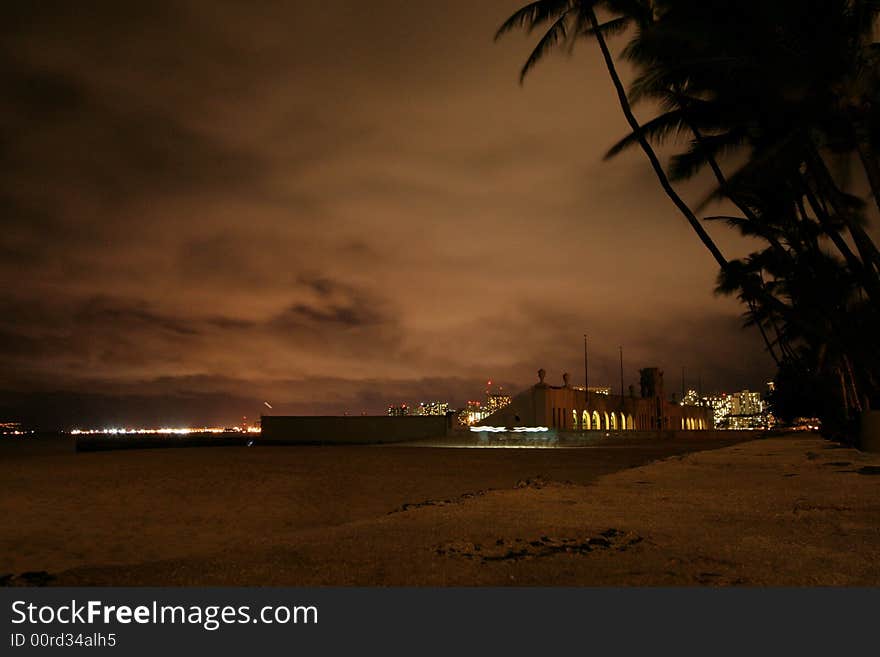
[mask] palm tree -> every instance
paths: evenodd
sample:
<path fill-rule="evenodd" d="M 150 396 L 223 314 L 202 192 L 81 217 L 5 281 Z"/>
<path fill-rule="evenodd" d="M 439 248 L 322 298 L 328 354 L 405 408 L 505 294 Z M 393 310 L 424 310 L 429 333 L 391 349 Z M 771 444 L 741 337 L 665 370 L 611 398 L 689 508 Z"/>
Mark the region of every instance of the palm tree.
<path fill-rule="evenodd" d="M 632 25 L 644 26 L 653 20 L 654 7 L 650 0 L 538 0 L 523 7 L 508 18 L 497 31 L 495 39 L 517 28 L 530 32 L 543 25 L 550 25 L 527 59 L 520 72 L 521 83 L 536 64 L 555 47 L 571 46 L 578 37 L 592 37 L 596 39 L 623 113 L 632 131 L 633 139 L 643 150 L 663 190 L 687 221 L 705 247 L 723 270 L 728 266 L 727 260 L 704 228 L 695 214 L 674 189 L 656 153 L 635 116 L 604 35 L 623 32 Z M 753 314 L 757 313 L 758 299 L 768 296 L 756 279 L 748 278 L 743 281 L 743 297 Z M 779 363 L 770 339 L 762 322 L 756 322 L 770 355 Z M 600 8 L 610 11 L 614 17 L 601 25 L 595 12 Z"/>
<path fill-rule="evenodd" d="M 870 331 L 880 331 L 880 253 L 864 226 L 863 201 L 846 191 L 828 158 L 859 160 L 880 208 L 880 91 L 880 48 L 871 41 L 880 6 L 875 0 L 545 0 L 524 6 L 503 24 L 495 38 L 513 29 L 547 28 L 521 70 L 521 80 L 552 48 L 571 46 L 577 38 L 595 37 L 631 133 L 609 150 L 608 158 L 635 144 L 644 151 L 662 187 L 721 267 L 719 291 L 738 295 L 748 306 L 747 321 L 760 329 L 769 351 L 780 366 L 840 381 L 838 398 L 845 413 L 880 403 L 880 350 Z M 727 198 L 742 214 L 710 216 L 768 244 L 746 258 L 728 262 L 703 228 L 696 214 L 677 194 L 672 183 L 692 176 L 708 165 L 718 185 L 696 211 L 716 198 Z M 622 54 L 639 72 L 628 93 L 621 81 L 605 37 L 629 30 L 632 37 Z M 688 149 L 672 158 L 665 171 L 651 143 L 684 137 Z M 658 103 L 662 113 L 641 125 L 634 115 L 633 104 L 645 99 Z M 733 152 L 743 164 L 728 176 L 722 169 L 722 160 Z M 844 320 L 845 312 L 859 317 L 858 325 Z M 601 24 L 596 12 L 612 16 Z"/>
<path fill-rule="evenodd" d="M 654 149 L 642 133 L 640 124 L 634 115 L 624 86 L 617 71 L 616 65 L 608 47 L 605 35 L 624 31 L 633 21 L 646 20 L 651 8 L 649 2 L 614 0 L 537 0 L 520 9 L 505 21 L 496 33 L 496 39 L 515 29 L 525 29 L 530 32 L 542 25 L 549 23 L 549 27 L 528 58 L 521 71 L 520 78 L 521 83 L 528 73 L 552 48 L 571 43 L 573 39 L 584 36 L 594 37 L 598 44 L 625 118 L 637 142 L 644 152 L 663 190 L 687 221 L 718 264 L 723 268 L 727 265 L 727 260 L 695 215 L 672 186 Z M 600 7 L 609 10 L 616 15 L 613 19 L 603 24 L 599 22 L 595 11 Z"/>
<path fill-rule="evenodd" d="M 817 141 L 851 149 L 859 146 L 869 174 L 876 159 L 865 153 L 865 141 L 855 139 L 850 119 L 841 115 L 839 97 L 827 91 L 847 85 L 854 69 L 863 71 L 866 34 L 877 12 L 876 3 L 834 0 L 761 3 L 678 0 L 653 3 L 655 20 L 645 24 L 623 53 L 642 71 L 629 92 L 633 102 L 646 97 L 658 100 L 669 110 L 647 123 L 639 135 L 632 134 L 613 147 L 609 156 L 634 143 L 637 137 L 662 138 L 688 130 L 695 136 L 688 151 L 672 159 L 669 176 L 674 180 L 691 176 L 708 163 L 720 184 L 714 196 L 727 196 L 751 221 L 757 218 L 744 193 L 722 175 L 716 159 L 717 154 L 745 147 L 752 149 L 744 173 L 753 178 L 767 166 L 777 167 L 782 159 L 791 157 L 798 168 L 803 164 L 815 185 L 819 187 L 852 237 L 865 268 L 865 286 L 880 301 L 880 279 L 876 278 L 880 254 L 865 231 L 850 199 L 839 190 L 816 146 Z M 835 229 L 825 231 L 851 265 L 858 267 Z"/>
<path fill-rule="evenodd" d="M 865 331 L 851 331 L 852 323 L 840 321 L 843 313 L 858 314 L 861 324 L 876 329 L 880 295 L 878 250 L 863 227 L 862 202 L 840 188 L 826 161 L 827 154 L 858 151 L 869 177 L 874 150 L 854 131 L 855 119 L 840 110 L 840 92 L 860 67 L 869 30 L 878 12 L 877 3 L 828 0 L 766 3 L 678 0 L 655 3 L 655 20 L 644 28 L 623 52 L 641 72 L 630 90 L 630 100 L 650 97 L 660 101 L 666 111 L 642 127 L 646 135 L 658 140 L 689 130 L 694 136 L 687 151 L 673 159 L 669 172 L 672 180 L 689 177 L 702 166 L 710 165 L 720 185 L 712 196 L 728 196 L 745 216 L 723 218 L 744 232 L 764 238 L 773 248 L 732 264 L 723 275 L 722 290 L 739 290 L 746 280 L 771 276 L 765 287 L 773 297 L 781 292 L 791 303 L 789 308 L 761 297 L 760 318 L 775 316 L 784 324 L 781 334 L 790 343 L 811 344 L 822 348 L 796 349 L 789 345 L 784 356 L 788 360 L 808 354 L 819 358 L 829 374 L 840 378 L 843 407 L 859 410 L 877 398 L 877 347 Z M 720 174 L 715 156 L 730 150 L 747 151 L 746 164 L 727 179 Z M 612 155 L 635 142 L 632 134 L 612 148 Z M 833 245 L 842 260 L 828 257 L 822 239 Z M 851 238 L 855 251 L 844 237 L 844 231 Z"/>

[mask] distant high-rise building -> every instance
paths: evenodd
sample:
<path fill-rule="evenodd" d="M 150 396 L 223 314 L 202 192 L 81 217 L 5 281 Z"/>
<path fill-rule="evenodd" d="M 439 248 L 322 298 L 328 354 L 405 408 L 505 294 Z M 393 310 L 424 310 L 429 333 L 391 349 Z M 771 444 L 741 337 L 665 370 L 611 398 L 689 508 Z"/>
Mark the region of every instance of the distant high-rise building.
<path fill-rule="evenodd" d="M 745 390 L 731 394 L 731 411 L 728 417 L 728 427 L 732 429 L 753 429 L 765 427 L 767 422 L 764 412 L 764 403 L 759 392 Z"/>
<path fill-rule="evenodd" d="M 410 414 L 410 410 L 407 404 L 403 403 L 398 406 L 391 405 L 387 408 L 386 415 L 391 416 L 407 416 Z"/>
<path fill-rule="evenodd" d="M 703 404 L 703 400 L 699 396 L 696 390 L 690 389 L 686 393 L 682 398 L 681 403 L 682 406 L 700 406 Z"/>
<path fill-rule="evenodd" d="M 448 412 L 449 408 L 448 402 L 434 401 L 427 402 L 421 402 L 417 408 L 415 414 L 418 415 L 444 415 Z"/>
<path fill-rule="evenodd" d="M 756 392 L 751 392 L 747 389 L 732 394 L 732 409 L 731 411 L 733 415 L 757 415 L 763 413 L 763 403 L 760 393 Z"/>
<path fill-rule="evenodd" d="M 707 405 L 711 407 L 714 424 L 716 429 L 760 429 L 766 427 L 768 423 L 768 419 L 760 393 L 743 390 L 731 394 L 723 393 L 703 398 Z"/>
<path fill-rule="evenodd" d="M 777 424 L 777 419 L 773 411 L 773 401 L 775 394 L 775 380 L 768 380 L 766 383 L 766 389 L 764 407 L 764 413 L 766 420 L 766 424 L 767 428 L 771 428 Z"/>
<path fill-rule="evenodd" d="M 511 398 L 509 395 L 499 394 L 487 394 L 487 398 L 484 410 L 489 414 L 490 414 L 505 407 L 511 403 Z"/>
<path fill-rule="evenodd" d="M 730 394 L 724 393 L 709 396 L 703 399 L 712 409 L 715 428 L 736 429 L 752 429 L 763 428 L 768 425 L 768 417 L 765 411 L 765 405 L 759 393 L 746 390 L 741 391 Z"/>
<path fill-rule="evenodd" d="M 479 401 L 472 400 L 467 402 L 465 410 L 466 424 L 471 425 L 475 425 L 490 414 Z"/>
<path fill-rule="evenodd" d="M 712 409 L 713 423 L 713 428 L 724 428 L 727 423 L 727 419 L 731 412 L 732 404 L 731 395 L 724 393 L 713 395 L 703 398 L 708 406 Z"/>
<path fill-rule="evenodd" d="M 459 414 L 459 418 L 462 423 L 471 426 L 479 424 L 482 420 L 495 412 L 504 408 L 511 404 L 511 396 L 503 393 L 503 389 L 500 385 L 496 387 L 494 392 L 492 381 L 488 380 L 485 392 L 486 398 L 485 402 L 474 400 L 468 401 L 465 408 Z"/>

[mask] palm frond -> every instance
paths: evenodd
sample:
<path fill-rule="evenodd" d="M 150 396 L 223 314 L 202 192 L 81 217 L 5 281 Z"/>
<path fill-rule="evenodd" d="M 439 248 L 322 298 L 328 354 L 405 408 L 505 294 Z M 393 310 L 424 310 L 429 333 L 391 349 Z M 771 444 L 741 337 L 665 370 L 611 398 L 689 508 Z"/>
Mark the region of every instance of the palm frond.
<path fill-rule="evenodd" d="M 505 34 L 511 31 L 523 29 L 529 34 L 538 26 L 568 11 L 571 7 L 571 0 L 537 0 L 526 5 L 515 12 L 499 27 L 494 37 L 496 41 Z"/>
<path fill-rule="evenodd" d="M 598 30 L 594 30 L 589 24 L 589 21 L 582 21 L 583 28 L 579 32 L 584 36 L 589 37 L 594 36 L 598 32 L 606 36 L 614 36 L 623 33 L 629 27 L 633 19 L 629 16 L 619 16 L 599 25 Z"/>
<path fill-rule="evenodd" d="M 566 41 L 569 35 L 569 29 L 568 24 L 570 17 L 569 11 L 566 11 L 558 17 L 540 40 L 528 57 L 520 72 L 519 80 L 521 85 L 526 76 L 530 71 L 549 51 L 560 43 Z"/>
<path fill-rule="evenodd" d="M 668 173 L 671 180 L 685 180 L 694 176 L 708 163 L 710 158 L 717 160 L 726 153 L 742 145 L 744 141 L 744 136 L 741 131 L 732 130 L 722 134 L 702 136 L 700 140 L 692 140 L 688 150 L 672 157 L 668 166 Z"/>
<path fill-rule="evenodd" d="M 677 109 L 660 115 L 641 125 L 640 129 L 632 132 L 612 146 L 603 157 L 604 160 L 609 160 L 628 148 L 638 143 L 643 137 L 655 143 L 662 143 L 672 135 L 688 130 L 682 111 Z"/>

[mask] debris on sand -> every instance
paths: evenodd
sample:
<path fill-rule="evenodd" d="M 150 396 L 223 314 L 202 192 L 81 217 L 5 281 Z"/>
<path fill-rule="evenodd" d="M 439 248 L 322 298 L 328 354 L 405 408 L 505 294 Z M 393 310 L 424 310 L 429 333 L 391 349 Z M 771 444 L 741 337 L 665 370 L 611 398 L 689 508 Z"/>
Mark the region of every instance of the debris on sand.
<path fill-rule="evenodd" d="M 28 571 L 17 575 L 12 574 L 0 575 L 0 586 L 5 587 L 44 587 L 57 578 L 46 571 Z"/>
<path fill-rule="evenodd" d="M 538 476 L 517 481 L 515 488 L 519 489 L 524 488 L 542 489 L 550 483 L 541 475 L 536 475 Z"/>
<path fill-rule="evenodd" d="M 483 545 L 464 541 L 452 541 L 433 547 L 434 554 L 456 558 L 477 559 L 481 563 L 513 561 L 551 556 L 557 554 L 585 555 L 598 550 L 611 550 L 624 551 L 642 542 L 644 538 L 636 534 L 614 528 L 610 528 L 596 535 L 576 538 L 566 537 L 553 537 L 546 535 L 531 540 L 498 538 L 487 545 Z"/>

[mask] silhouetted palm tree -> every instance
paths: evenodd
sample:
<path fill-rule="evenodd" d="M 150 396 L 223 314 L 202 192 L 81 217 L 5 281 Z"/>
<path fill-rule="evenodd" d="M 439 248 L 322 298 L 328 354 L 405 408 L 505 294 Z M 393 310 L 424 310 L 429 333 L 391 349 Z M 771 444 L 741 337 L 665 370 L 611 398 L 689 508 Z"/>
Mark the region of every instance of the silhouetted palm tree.
<path fill-rule="evenodd" d="M 726 259 L 693 212 L 673 188 L 660 161 L 650 143 L 642 134 L 640 125 L 635 117 L 604 35 L 621 32 L 634 22 L 647 19 L 650 3 L 637 1 L 609 0 L 538 0 L 527 5 L 516 12 L 501 26 L 496 34 L 496 39 L 513 29 L 525 29 L 530 32 L 540 26 L 549 24 L 548 28 L 524 64 L 520 76 L 521 83 L 532 68 L 549 52 L 555 47 L 572 44 L 573 40 L 583 36 L 595 38 L 598 44 L 625 118 L 630 126 L 637 142 L 641 147 L 648 159 L 662 188 L 691 226 L 701 241 L 722 268 L 727 264 Z M 601 7 L 615 13 L 615 17 L 602 25 L 597 18 L 596 10 Z"/>
<path fill-rule="evenodd" d="M 667 111 L 644 125 L 641 136 L 659 140 L 687 130 L 695 135 L 688 151 L 672 159 L 669 174 L 673 180 L 689 177 L 708 163 L 721 184 L 715 194 L 729 197 L 752 221 L 756 214 L 749 204 L 748 186 L 730 184 L 766 176 L 768 167 L 778 171 L 782 165 L 800 166 L 849 232 L 865 267 L 865 287 L 880 302 L 880 280 L 875 276 L 880 255 L 860 223 L 857 200 L 841 193 L 818 149 L 823 146 L 860 151 L 869 171 L 875 159 L 865 140 L 858 140 L 853 124 L 870 125 L 867 121 L 853 119 L 854 111 L 840 112 L 841 98 L 831 90 L 850 87 L 853 76 L 864 81 L 869 48 L 867 43 L 877 4 L 847 0 L 782 0 L 770 3 L 674 0 L 653 3 L 655 19 L 645 24 L 623 53 L 641 71 L 629 93 L 633 102 L 646 97 L 660 101 Z M 716 161 L 717 155 L 743 148 L 751 149 L 745 167 L 730 180 L 722 177 Z M 826 233 L 853 267 L 858 265 L 837 238 L 838 227 L 826 221 Z M 637 136 L 632 134 L 612 148 L 611 155 L 634 143 Z"/>
<path fill-rule="evenodd" d="M 847 98 L 871 98 L 877 88 L 863 81 L 877 78 L 871 35 L 879 3 L 836 0 L 781 0 L 772 3 L 672 0 L 654 3 L 654 20 L 645 24 L 624 52 L 640 73 L 630 89 L 630 99 L 653 98 L 666 111 L 643 126 L 643 135 L 656 140 L 688 132 L 693 135 L 688 150 L 672 159 L 669 174 L 673 180 L 690 177 L 703 166 L 710 165 L 720 185 L 712 196 L 727 196 L 743 213 L 743 217 L 723 217 L 744 233 L 764 238 L 773 249 L 732 265 L 723 273 L 722 289 L 731 290 L 770 275 L 763 288 L 773 294 L 783 290 L 792 307 L 759 296 L 758 318 L 777 317 L 787 328 L 779 333 L 786 341 L 822 345 L 822 350 L 783 349 L 788 360 L 799 352 L 818 353 L 851 392 L 841 398 L 856 410 L 876 399 L 877 343 L 848 329 L 852 324 L 841 321 L 844 313 L 857 313 L 863 326 L 876 327 L 880 296 L 880 256 L 863 223 L 861 200 L 843 191 L 826 161 L 830 154 L 858 154 L 873 188 L 871 167 L 876 161 L 870 103 L 853 103 Z M 729 178 L 720 173 L 716 156 L 733 151 L 746 152 L 745 164 Z M 842 261 L 827 257 L 822 240 L 831 242 Z M 612 155 L 635 142 L 633 134 L 612 147 Z M 829 280 L 847 281 L 829 290 Z"/>
<path fill-rule="evenodd" d="M 610 149 L 608 158 L 635 144 L 644 151 L 662 187 L 721 267 L 719 291 L 738 295 L 748 306 L 747 321 L 760 329 L 770 353 L 786 371 L 807 371 L 827 382 L 833 379 L 843 413 L 880 404 L 880 347 L 873 336 L 880 332 L 880 253 L 865 227 L 864 202 L 844 189 L 845 180 L 833 164 L 842 158 L 860 162 L 880 209 L 880 51 L 872 39 L 880 8 L 878 0 L 542 0 L 523 7 L 503 24 L 495 38 L 513 29 L 546 29 L 522 69 L 521 80 L 552 48 L 571 47 L 577 38 L 596 38 L 631 133 Z M 691 177 L 708 165 L 718 185 L 697 210 L 718 198 L 727 198 L 742 214 L 710 216 L 768 244 L 746 258 L 727 262 L 694 213 L 675 191 L 673 181 Z M 629 31 L 631 37 L 622 55 L 636 67 L 637 77 L 626 93 L 605 37 Z M 688 144 L 664 169 L 651 143 L 683 138 Z M 646 98 L 659 106 L 661 113 L 640 125 L 631 106 Z M 739 166 L 727 175 L 721 165 L 733 155 Z M 596 12 L 611 18 L 600 23 Z"/>
<path fill-rule="evenodd" d="M 727 260 L 703 227 L 695 214 L 674 189 L 646 135 L 635 117 L 606 40 L 605 36 L 621 33 L 631 26 L 643 27 L 653 21 L 654 8 L 652 2 L 645 0 L 538 0 L 523 7 L 506 20 L 496 33 L 496 39 L 513 29 L 523 29 L 530 32 L 541 26 L 549 26 L 521 68 L 520 79 L 521 83 L 529 72 L 548 52 L 557 47 L 571 47 L 577 38 L 586 37 L 596 39 L 624 115 L 631 128 L 633 141 L 639 144 L 649 161 L 662 188 L 688 222 L 700 240 L 723 270 L 728 266 Z M 756 278 L 748 278 L 743 281 L 743 297 L 753 314 L 757 312 L 759 299 L 768 295 Z M 770 355 L 779 362 L 763 322 L 756 322 Z M 612 13 L 612 18 L 600 25 L 596 12 L 600 8 Z"/>

